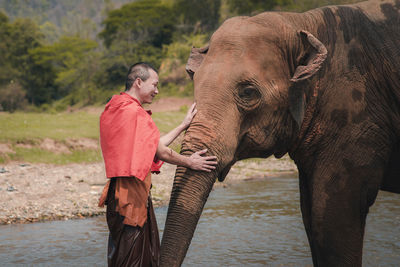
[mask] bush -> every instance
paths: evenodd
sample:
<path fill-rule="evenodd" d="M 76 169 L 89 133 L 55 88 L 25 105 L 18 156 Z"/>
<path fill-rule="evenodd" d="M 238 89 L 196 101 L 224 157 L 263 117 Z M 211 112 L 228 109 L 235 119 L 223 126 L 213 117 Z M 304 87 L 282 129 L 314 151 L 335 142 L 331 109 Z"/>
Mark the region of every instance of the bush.
<path fill-rule="evenodd" d="M 185 35 L 181 37 L 181 39 L 163 47 L 163 54 L 165 55 L 160 67 L 159 71 L 161 87 L 160 92 L 161 96 L 193 96 L 193 83 L 186 72 L 185 67 L 192 47 L 201 47 L 205 46 L 208 39 L 207 35 L 203 34 L 201 35 Z"/>
<path fill-rule="evenodd" d="M 26 93 L 18 82 L 13 82 L 13 81 L 4 87 L 0 88 L 0 110 L 11 112 L 13 112 L 18 109 L 25 109 L 28 104 L 27 100 L 26 99 Z"/>

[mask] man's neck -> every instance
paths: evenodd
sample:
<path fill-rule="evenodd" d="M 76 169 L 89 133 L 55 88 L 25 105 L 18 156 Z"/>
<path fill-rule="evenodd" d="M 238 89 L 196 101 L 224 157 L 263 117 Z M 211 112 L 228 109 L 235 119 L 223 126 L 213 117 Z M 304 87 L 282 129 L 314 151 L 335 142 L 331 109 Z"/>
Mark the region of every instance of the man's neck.
<path fill-rule="evenodd" d="M 134 90 L 128 90 L 124 92 L 126 93 L 139 101 L 139 102 L 142 106 L 142 102 L 135 92 Z"/>

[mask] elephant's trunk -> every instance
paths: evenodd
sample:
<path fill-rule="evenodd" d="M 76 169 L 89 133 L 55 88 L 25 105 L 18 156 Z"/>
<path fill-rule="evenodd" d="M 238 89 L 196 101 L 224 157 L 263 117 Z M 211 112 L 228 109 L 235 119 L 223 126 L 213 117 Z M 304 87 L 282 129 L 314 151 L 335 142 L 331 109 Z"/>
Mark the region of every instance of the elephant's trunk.
<path fill-rule="evenodd" d="M 213 172 L 197 171 L 179 166 L 176 171 L 173 187 L 171 195 L 165 227 L 161 244 L 161 252 L 160 265 L 165 267 L 180 266 L 183 261 L 189 246 L 202 211 L 217 176 L 221 173 L 229 163 L 233 162 L 234 154 L 237 145 L 236 140 L 237 133 L 231 129 L 229 124 L 225 124 L 221 121 L 214 118 L 222 117 L 221 111 L 200 103 L 198 103 L 199 111 L 186 132 L 182 147 L 181 154 L 188 156 L 207 147 L 208 150 L 207 155 L 213 155 L 217 157 L 218 164 Z M 203 100 L 207 97 L 198 97 Z"/>
<path fill-rule="evenodd" d="M 215 174 L 211 174 L 203 172 L 196 172 L 182 167 L 178 167 L 176 173 L 170 202 L 164 231 L 161 246 L 161 251 L 160 266 L 170 267 L 175 266 L 180 266 L 182 263 L 186 254 L 205 203 L 215 181 Z"/>

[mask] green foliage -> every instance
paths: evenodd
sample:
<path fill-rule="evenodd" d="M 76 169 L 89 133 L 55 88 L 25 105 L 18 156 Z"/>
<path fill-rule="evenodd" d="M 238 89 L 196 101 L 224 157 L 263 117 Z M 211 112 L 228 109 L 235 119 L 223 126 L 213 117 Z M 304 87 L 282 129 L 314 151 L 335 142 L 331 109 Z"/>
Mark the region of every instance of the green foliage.
<path fill-rule="evenodd" d="M 172 96 L 189 96 L 193 95 L 193 84 L 186 72 L 185 67 L 188 58 L 192 47 L 201 47 L 205 46 L 208 40 L 208 36 L 205 34 L 201 34 L 197 35 L 183 35 L 180 40 L 163 47 L 164 55 L 162 66 L 160 66 L 159 73 L 161 86 L 160 93 L 161 96 L 165 95 Z"/>
<path fill-rule="evenodd" d="M 8 22 L 8 18 L 5 14 L 0 11 L 0 67 L 0 85 L 8 84 L 12 78 L 12 74 L 15 70 L 12 67 L 10 59 L 12 56 L 10 52 L 9 51 L 10 41 L 11 41 L 9 36 L 10 36 L 11 27 L 9 23 Z"/>
<path fill-rule="evenodd" d="M 34 22 L 29 19 L 18 19 L 8 26 L 10 27 L 6 37 L 8 45 L 8 51 L 13 57 L 13 66 L 16 67 L 19 65 L 24 65 L 29 62 L 30 59 L 28 53 L 31 48 L 39 47 L 44 36 L 40 31 L 38 27 Z"/>
<path fill-rule="evenodd" d="M 171 42 L 174 29 L 175 17 L 170 6 L 157 0 L 141 0 L 123 6 L 119 9 L 110 11 L 104 22 L 104 30 L 98 35 L 103 39 L 107 49 L 102 57 L 99 71 L 95 74 L 96 86 L 105 90 L 115 90 L 115 88 L 122 88 L 124 84 L 127 72 L 130 66 L 136 62 L 142 61 L 150 63 L 156 68 L 160 67 L 163 56 L 162 46 Z"/>
<path fill-rule="evenodd" d="M 2 41 L 0 45 L 0 87 L 6 86 L 11 83 L 16 82 L 22 86 L 27 93 L 26 95 L 29 102 L 37 104 L 49 101 L 51 97 L 46 87 L 50 86 L 54 78 L 52 71 L 46 66 L 35 64 L 30 51 L 41 46 L 41 42 L 43 39 L 43 35 L 36 24 L 32 21 L 28 19 L 18 19 L 11 23 L 7 23 L 3 16 L 3 22 L 0 26 L 0 38 Z"/>
<path fill-rule="evenodd" d="M 150 63 L 156 68 L 159 68 L 163 56 L 162 49 L 148 45 L 133 44 L 131 45 L 126 42 L 122 41 L 114 44 L 113 43 L 101 60 L 99 70 L 95 75 L 96 86 L 105 90 L 114 90 L 117 88 L 123 88 L 129 67 L 136 62 L 143 61 Z"/>
<path fill-rule="evenodd" d="M 361 0 L 295 0 L 249 0 L 245 1 L 239 0 L 224 0 L 228 8 L 229 12 L 228 16 L 241 15 L 254 15 L 265 11 L 274 10 L 290 11 L 303 12 L 315 8 L 328 5 L 346 4 L 358 2 Z"/>
<path fill-rule="evenodd" d="M 304 12 L 308 10 L 324 6 L 331 5 L 351 4 L 352 3 L 360 2 L 360 0 L 301 0 L 303 1 L 290 0 L 291 3 L 287 4 L 285 8 L 284 9 L 288 11 Z"/>
<path fill-rule="evenodd" d="M 12 20 L 19 17 L 28 17 L 41 27 L 47 28 L 47 23 L 51 23 L 54 27 L 56 31 L 56 35 L 48 36 L 46 35 L 46 39 L 51 42 L 57 41 L 59 39 L 53 39 L 66 35 L 73 35 L 85 38 L 95 39 L 97 34 L 102 28 L 101 24 L 109 11 L 116 8 L 125 3 L 130 2 L 130 0 L 43 0 L 0 0 L 0 9 L 4 10 Z M 53 34 L 52 29 L 50 29 L 50 34 Z M 46 34 L 48 29 L 43 31 Z"/>
<path fill-rule="evenodd" d="M 206 45 L 208 41 L 208 35 L 204 34 L 193 34 L 189 35 L 182 35 L 180 39 L 169 45 L 163 47 L 165 55 L 164 56 L 164 60 L 172 59 L 177 60 L 181 62 L 186 64 L 186 62 L 190 54 L 192 47 L 202 47 Z"/>
<path fill-rule="evenodd" d="M 3 110 L 10 111 L 8 112 L 13 112 L 18 109 L 22 109 L 27 105 L 26 94 L 26 93 L 22 88 L 17 82 L 11 82 L 11 83 L 4 87 L 0 88 L 0 111 Z"/>
<path fill-rule="evenodd" d="M 40 30 L 45 36 L 46 43 L 47 43 L 51 44 L 55 42 L 61 37 L 61 33 L 59 31 L 58 27 L 54 24 L 48 21 L 47 21 L 40 25 Z"/>
<path fill-rule="evenodd" d="M 7 15 L 0 11 L 0 25 L 2 25 L 8 22 L 8 18 Z"/>
<path fill-rule="evenodd" d="M 290 0 L 251 0 L 244 1 L 240 0 L 227 0 L 228 5 L 230 10 L 233 14 L 242 15 L 249 15 L 262 12 L 262 11 L 271 10 L 275 7 L 289 4 Z"/>
<path fill-rule="evenodd" d="M 123 41 L 128 43 L 130 45 L 138 44 L 145 45 L 150 45 L 161 48 L 163 44 L 167 44 L 171 42 L 175 23 L 173 13 L 170 7 L 162 3 L 158 0 L 140 0 L 123 6 L 119 9 L 114 10 L 109 12 L 108 17 L 104 20 L 105 29 L 98 35 L 103 39 L 106 46 L 109 47 L 115 42 Z"/>
<path fill-rule="evenodd" d="M 53 86 L 53 90 L 51 93 L 51 99 L 57 99 L 68 96 L 72 105 L 83 100 L 88 103 L 94 103 L 94 76 L 98 67 L 97 62 L 98 55 L 95 51 L 97 44 L 95 41 L 81 38 L 75 36 L 71 37 L 64 36 L 57 42 L 51 45 L 43 46 L 37 48 L 29 51 L 37 66 L 46 66 L 51 70 L 56 73 Z"/>
<path fill-rule="evenodd" d="M 174 8 L 179 18 L 179 27 L 182 33 L 203 33 L 212 31 L 216 29 L 219 21 L 220 14 L 221 0 L 175 0 L 174 4 Z"/>

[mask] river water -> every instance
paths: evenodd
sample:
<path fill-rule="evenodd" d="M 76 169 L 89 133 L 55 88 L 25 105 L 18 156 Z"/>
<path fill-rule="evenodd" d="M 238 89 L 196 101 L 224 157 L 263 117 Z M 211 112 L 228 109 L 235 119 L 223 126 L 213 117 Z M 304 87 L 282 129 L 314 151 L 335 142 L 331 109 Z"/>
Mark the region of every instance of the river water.
<path fill-rule="evenodd" d="M 183 266 L 312 266 L 310 252 L 301 218 L 299 203 L 298 180 L 294 174 L 287 177 L 273 177 L 263 180 L 252 180 L 226 187 L 219 187 L 213 190 L 206 205 L 196 231 Z M 104 215 L 96 218 L 17 225 L 0 226 L 0 266 L 106 266 L 106 247 L 108 234 Z M 381 191 L 368 216 L 364 245 L 363 266 L 400 266 L 400 195 L 393 194 Z M 164 226 L 167 207 L 155 209 L 161 234 Z"/>

